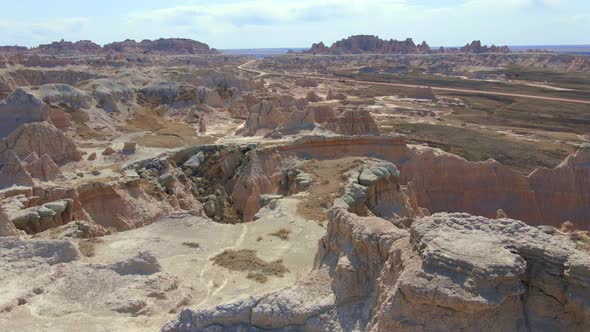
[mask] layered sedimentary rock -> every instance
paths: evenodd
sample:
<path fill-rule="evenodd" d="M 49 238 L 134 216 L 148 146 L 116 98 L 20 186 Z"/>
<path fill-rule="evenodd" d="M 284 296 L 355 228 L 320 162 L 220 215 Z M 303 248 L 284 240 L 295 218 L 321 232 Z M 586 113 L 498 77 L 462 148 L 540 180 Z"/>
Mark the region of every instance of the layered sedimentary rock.
<path fill-rule="evenodd" d="M 48 44 L 42 44 L 37 47 L 29 49 L 25 47 L 11 46 L 1 46 L 0 53 L 13 53 L 18 52 L 22 53 L 29 52 L 41 54 L 61 55 L 84 54 L 99 54 L 105 52 L 136 53 L 139 54 L 147 53 L 168 54 L 215 54 L 219 53 L 215 49 L 211 49 L 208 45 L 191 39 L 175 38 L 162 38 L 155 40 L 142 40 L 140 43 L 130 39 L 120 42 L 115 42 L 107 44 L 103 47 L 89 40 L 82 40 L 75 42 L 62 40 Z"/>
<path fill-rule="evenodd" d="M 587 292 L 584 285 L 588 276 L 588 255 L 576 248 L 576 243 L 567 237 L 550 230 L 549 234 L 521 222 L 509 219 L 494 220 L 462 214 L 451 214 L 441 213 L 417 222 L 412 227 L 408 244 L 400 242 L 391 247 L 390 256 L 381 276 L 377 306 L 369 327 L 378 330 L 410 330 L 418 326 L 426 330 L 436 329 L 442 321 L 450 330 L 563 330 L 582 331 L 588 328 Z M 412 251 L 404 265 L 400 265 L 399 258 L 403 259 L 409 247 Z"/>
<path fill-rule="evenodd" d="M 22 234 L 14 225 L 9 219 L 7 215 L 2 211 L 0 211 L 0 237 L 9 236 L 17 236 Z"/>
<path fill-rule="evenodd" d="M 40 53 L 49 54 L 70 54 L 74 53 L 83 54 L 94 54 L 102 50 L 101 46 L 92 42 L 88 40 L 84 40 L 73 42 L 66 41 L 62 39 L 58 42 L 53 42 L 50 44 L 41 44 L 36 48 L 31 51 Z"/>
<path fill-rule="evenodd" d="M 285 119 L 286 115 L 275 105 L 270 101 L 264 100 L 252 106 L 248 110 L 250 114 L 243 127 L 236 132 L 237 135 L 250 136 L 254 136 L 260 130 L 273 130 L 279 126 Z"/>
<path fill-rule="evenodd" d="M 46 203 L 42 205 L 11 212 L 8 216 L 11 222 L 17 229 L 22 230 L 29 234 L 37 233 L 63 225 L 67 224 L 73 220 L 74 208 L 73 200 L 69 199 Z"/>
<path fill-rule="evenodd" d="M 540 209 L 541 219 L 545 222 L 555 225 L 561 221 L 570 221 L 575 223 L 579 228 L 584 229 L 590 228 L 590 191 L 587 189 L 590 188 L 590 145 L 585 145 L 573 155 L 569 156 L 563 163 L 554 169 L 540 168 L 534 171 L 528 176 L 528 180 L 535 194 L 535 199 Z M 510 217 L 516 217 L 507 212 Z"/>
<path fill-rule="evenodd" d="M 305 130 L 313 130 L 315 127 L 315 112 L 309 108 L 304 110 L 296 110 L 292 111 L 276 130 L 277 133 L 288 135 L 298 133 Z"/>
<path fill-rule="evenodd" d="M 214 54 L 218 53 L 216 50 L 212 49 L 206 44 L 196 41 L 190 39 L 174 38 L 165 39 L 161 38 L 156 40 L 144 40 L 139 43 L 133 40 L 126 40 L 122 42 L 116 42 L 104 45 L 104 50 L 108 52 L 135 53 L 151 53 L 174 54 Z"/>
<path fill-rule="evenodd" d="M 336 42 L 329 47 L 326 47 L 323 42 L 313 44 L 309 52 L 313 54 L 354 54 L 367 53 L 390 54 L 426 54 L 431 52 L 430 48 L 426 42 L 416 45 L 410 37 L 404 41 L 390 40 L 383 40 L 376 36 L 368 35 L 356 35 Z"/>
<path fill-rule="evenodd" d="M 63 132 L 47 122 L 36 122 L 22 125 L 5 138 L 0 141 L 0 157 L 5 151 L 12 150 L 21 158 L 25 158 L 34 152 L 39 156 L 48 155 L 58 164 L 64 163 L 70 161 L 77 161 L 81 159 L 81 155 L 72 139 L 66 136 Z"/>
<path fill-rule="evenodd" d="M 73 108 L 89 108 L 92 102 L 92 98 L 89 94 L 71 86 L 66 84 L 46 84 L 41 86 L 33 92 L 34 94 L 47 103 L 57 105 L 65 104 Z"/>
<path fill-rule="evenodd" d="M 14 151 L 9 150 L 4 153 L 4 163 L 0 171 L 0 189 L 8 188 L 14 185 L 19 186 L 32 186 L 33 182 L 31 176 L 23 166 L 20 159 Z"/>
<path fill-rule="evenodd" d="M 326 127 L 338 134 L 349 136 L 376 135 L 380 134 L 379 128 L 368 110 L 346 110 L 336 117 L 333 121 L 328 123 Z"/>
<path fill-rule="evenodd" d="M 26 166 L 25 166 L 28 173 L 34 178 L 38 179 L 42 181 L 52 181 L 58 178 L 62 175 L 59 167 L 47 153 L 40 158 L 31 162 L 28 162 Z"/>
<path fill-rule="evenodd" d="M 5 99 L 0 102 L 0 139 L 6 137 L 20 126 L 27 123 L 49 121 L 49 113 L 48 108 L 45 103 L 34 95 L 27 91 L 19 88 Z"/>
<path fill-rule="evenodd" d="M 267 329 L 408 331 L 441 329 L 473 331 L 490 330 L 565 330 L 584 331 L 590 323 L 588 309 L 586 283 L 590 275 L 590 259 L 578 246 L 575 240 L 551 227 L 537 228 L 512 219 L 493 220 L 460 213 L 441 213 L 400 224 L 400 229 L 389 221 L 376 217 L 362 217 L 350 212 L 364 198 L 346 192 L 328 213 L 330 220 L 326 236 L 319 242 L 314 271 L 293 286 L 276 292 L 242 299 L 207 309 L 184 310 L 176 320 L 167 324 L 162 331 L 199 331 L 207 329 Z M 389 179 L 396 170 L 383 164 L 365 175 L 362 169 L 357 181 L 375 184 L 381 179 Z M 397 200 L 398 204 L 405 205 L 404 200 Z"/>
<path fill-rule="evenodd" d="M 493 46 L 489 47 L 486 45 L 482 46 L 482 45 L 481 41 L 477 40 L 466 45 L 460 49 L 461 52 L 466 53 L 507 53 L 511 50 L 506 46 L 496 47 L 498 46 L 492 45 Z"/>
<path fill-rule="evenodd" d="M 277 189 L 283 165 L 292 158 L 325 160 L 356 156 L 376 158 L 392 162 L 400 171 L 400 184 L 406 186 L 418 206 L 432 212 L 466 212 L 495 219 L 500 208 L 509 216 L 533 225 L 549 225 L 558 226 L 568 220 L 574 222 L 579 229 L 589 229 L 588 197 L 583 188 L 589 179 L 587 157 L 588 149 L 584 148 L 555 170 L 539 170 L 528 176 L 492 160 L 483 162 L 470 162 L 460 157 L 429 148 L 406 146 L 403 137 L 387 136 L 332 137 L 312 136 L 297 140 L 288 145 L 252 151 L 237 173 L 231 193 L 236 208 L 247 220 L 253 216 L 260 206 L 257 200 L 248 198 L 264 194 L 273 194 Z"/>

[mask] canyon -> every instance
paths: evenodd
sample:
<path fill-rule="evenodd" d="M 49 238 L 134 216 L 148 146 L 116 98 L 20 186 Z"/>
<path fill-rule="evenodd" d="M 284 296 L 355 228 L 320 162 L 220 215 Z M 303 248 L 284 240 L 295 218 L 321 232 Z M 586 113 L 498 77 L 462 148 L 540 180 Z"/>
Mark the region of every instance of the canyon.
<path fill-rule="evenodd" d="M 30 48 L 0 46 L 0 331 L 392 331 L 490 330 L 513 331 L 587 331 L 590 327 L 588 283 L 590 279 L 590 63 L 587 57 L 569 54 L 517 52 L 475 41 L 462 48 L 432 51 L 428 45 L 362 35 L 344 39 L 329 47 L 317 42 L 309 51 L 258 58 L 248 55 L 224 54 L 198 41 L 177 38 L 109 43 L 103 46 L 90 41 L 61 41 Z"/>

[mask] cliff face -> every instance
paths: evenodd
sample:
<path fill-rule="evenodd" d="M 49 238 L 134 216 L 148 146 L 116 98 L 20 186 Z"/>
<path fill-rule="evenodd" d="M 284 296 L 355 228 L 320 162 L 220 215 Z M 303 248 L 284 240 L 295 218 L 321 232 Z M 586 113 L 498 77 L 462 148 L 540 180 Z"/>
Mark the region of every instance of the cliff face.
<path fill-rule="evenodd" d="M 426 42 L 419 45 L 416 45 L 410 37 L 404 41 L 390 40 L 383 40 L 376 36 L 368 35 L 356 35 L 336 42 L 329 47 L 327 47 L 321 42 L 313 45 L 309 52 L 313 54 L 354 54 L 367 53 L 390 54 L 423 54 L 430 53 L 430 48 Z"/>
<path fill-rule="evenodd" d="M 169 322 L 162 330 L 168 332 L 215 330 L 246 330 L 269 329 L 284 331 L 299 330 L 421 331 L 454 330 L 472 331 L 491 330 L 513 331 L 552 330 L 584 331 L 589 328 L 588 293 L 586 286 L 590 276 L 590 261 L 586 252 L 579 248 L 575 239 L 552 228 L 538 228 L 507 218 L 495 220 L 458 213 L 442 213 L 420 218 L 399 227 L 376 216 L 362 217 L 352 212 L 363 199 L 362 195 L 353 197 L 345 193 L 328 213 L 329 221 L 326 234 L 319 242 L 313 271 L 291 287 L 264 295 L 258 295 L 206 309 L 185 309 L 176 320 Z M 390 181 L 398 170 L 382 163 L 369 177 L 373 186 L 383 180 Z M 394 199 L 395 203 L 405 205 L 404 200 Z"/>
<path fill-rule="evenodd" d="M 524 221 L 531 225 L 546 225 L 559 226 L 566 221 L 572 221 L 578 229 L 589 229 L 588 219 L 590 198 L 585 190 L 590 180 L 589 165 L 587 161 L 589 149 L 584 148 L 555 169 L 540 169 L 528 176 L 492 160 L 483 162 L 470 162 L 462 158 L 433 149 L 406 146 L 403 137 L 389 136 L 326 137 L 314 136 L 298 140 L 289 145 L 252 151 L 234 180 L 236 185 L 231 194 L 238 211 L 248 211 L 243 215 L 252 217 L 259 208 L 258 200 L 251 197 L 261 194 L 273 194 L 276 190 L 277 176 L 281 174 L 281 165 L 290 158 L 327 160 L 348 157 L 370 157 L 388 161 L 396 165 L 400 172 L 400 184 L 406 186 L 418 206 L 432 212 L 465 212 L 494 219 L 501 208 L 509 217 Z"/>

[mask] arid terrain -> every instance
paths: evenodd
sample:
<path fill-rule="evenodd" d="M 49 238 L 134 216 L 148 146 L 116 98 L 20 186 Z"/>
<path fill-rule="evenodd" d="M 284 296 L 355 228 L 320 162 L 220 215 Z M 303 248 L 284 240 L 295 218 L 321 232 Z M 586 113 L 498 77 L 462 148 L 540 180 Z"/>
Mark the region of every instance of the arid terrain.
<path fill-rule="evenodd" d="M 263 57 L 223 53 L 203 43 L 187 39 L 127 40 L 102 46 L 89 41 L 51 43 L 33 48 L 0 46 L 0 331 L 589 331 L 590 322 L 590 57 L 548 52 L 511 52 L 507 47 L 482 45 L 478 40 L 456 49 L 431 49 L 426 42 L 381 40 L 373 36 L 352 36 L 328 46 L 317 42 L 308 51 Z"/>

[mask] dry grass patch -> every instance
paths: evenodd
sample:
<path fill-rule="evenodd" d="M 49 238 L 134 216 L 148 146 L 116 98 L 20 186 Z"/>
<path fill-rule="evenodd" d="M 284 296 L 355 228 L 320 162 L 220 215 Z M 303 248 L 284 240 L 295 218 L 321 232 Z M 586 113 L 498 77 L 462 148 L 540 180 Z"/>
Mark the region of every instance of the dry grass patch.
<path fill-rule="evenodd" d="M 292 232 L 291 230 L 284 228 L 282 228 L 277 231 L 273 233 L 270 233 L 269 235 L 277 237 L 285 241 L 289 240 L 289 238 Z"/>
<path fill-rule="evenodd" d="M 349 170 L 359 166 L 364 162 L 360 159 L 352 157 L 342 159 L 318 161 L 311 160 L 302 166 L 303 171 L 311 175 L 313 179 L 313 183 L 319 183 L 319 185 L 314 185 L 310 188 L 309 193 L 298 205 L 297 209 L 297 213 L 306 219 L 318 221 L 320 224 L 327 219 L 326 212 L 332 205 L 335 199 L 343 194 L 343 190 L 348 178 L 345 174 Z"/>
<path fill-rule="evenodd" d="M 284 265 L 282 259 L 269 262 L 267 262 L 256 256 L 256 251 L 243 249 L 244 250 L 226 250 L 220 254 L 212 258 L 211 259 L 215 264 L 230 270 L 248 272 L 247 278 L 255 280 L 262 283 L 267 281 L 269 276 L 283 277 L 289 270 Z"/>

